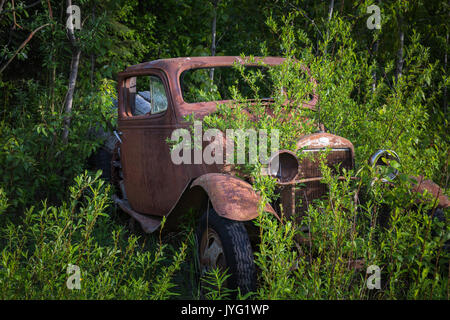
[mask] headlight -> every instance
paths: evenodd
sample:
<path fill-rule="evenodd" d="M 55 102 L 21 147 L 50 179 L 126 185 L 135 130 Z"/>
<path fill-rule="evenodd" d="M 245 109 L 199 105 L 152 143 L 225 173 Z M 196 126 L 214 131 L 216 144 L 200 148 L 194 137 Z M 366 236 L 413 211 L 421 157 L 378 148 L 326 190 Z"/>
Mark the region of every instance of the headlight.
<path fill-rule="evenodd" d="M 400 163 L 400 159 L 399 157 L 394 151 L 390 150 L 380 149 L 375 152 L 369 159 L 369 163 L 372 167 L 376 169 L 376 167 L 383 166 L 392 168 L 388 174 L 387 172 L 386 178 L 382 178 L 382 181 L 390 181 L 396 178 L 398 174 L 398 170 L 394 168 L 389 165 L 389 160 L 394 160 L 399 163 Z M 383 161 L 384 157 L 387 161 L 387 163 Z"/>
<path fill-rule="evenodd" d="M 283 183 L 291 181 L 297 176 L 299 168 L 299 163 L 295 153 L 287 150 L 281 150 L 275 154 L 269 161 L 268 168 L 269 175 L 276 177 L 279 181 Z"/>

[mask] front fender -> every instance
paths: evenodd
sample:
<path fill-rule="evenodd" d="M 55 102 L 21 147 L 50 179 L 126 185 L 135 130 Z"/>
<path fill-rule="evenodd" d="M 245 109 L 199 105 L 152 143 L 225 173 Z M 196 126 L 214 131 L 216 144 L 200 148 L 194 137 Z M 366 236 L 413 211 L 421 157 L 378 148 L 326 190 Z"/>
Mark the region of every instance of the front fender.
<path fill-rule="evenodd" d="M 201 188 L 207 193 L 213 207 L 219 216 L 232 220 L 241 221 L 248 221 L 254 219 L 258 216 L 258 204 L 260 200 L 260 196 L 254 191 L 251 185 L 243 180 L 233 176 L 225 174 L 213 173 L 208 173 L 194 180 L 190 189 Z M 278 220 L 279 217 L 271 206 L 267 203 L 265 210 L 273 214 Z"/>
<path fill-rule="evenodd" d="M 437 204 L 437 208 L 442 208 L 444 209 L 450 207 L 450 202 L 448 198 L 444 193 L 443 189 L 439 187 L 440 186 L 430 180 L 425 180 L 423 176 L 419 176 L 415 177 L 411 176 L 409 177 L 417 182 L 413 183 L 413 187 L 412 191 L 423 194 L 425 190 L 432 195 L 435 200 Z"/>

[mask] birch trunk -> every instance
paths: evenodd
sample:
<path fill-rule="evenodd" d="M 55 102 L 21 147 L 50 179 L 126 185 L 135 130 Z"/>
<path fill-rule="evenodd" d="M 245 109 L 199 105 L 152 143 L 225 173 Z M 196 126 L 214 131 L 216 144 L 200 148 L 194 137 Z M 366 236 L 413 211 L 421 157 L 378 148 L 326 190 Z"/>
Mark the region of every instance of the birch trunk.
<path fill-rule="evenodd" d="M 376 89 L 377 77 L 376 70 L 376 66 L 372 73 L 373 82 L 372 85 L 372 89 L 373 93 Z M 379 40 L 377 40 L 374 45 L 373 55 L 374 57 L 375 63 L 375 67 L 377 64 L 377 59 L 376 61 L 378 50 L 379 44 Z"/>
<path fill-rule="evenodd" d="M 66 97 L 64 111 L 65 115 L 64 122 L 64 128 L 62 138 L 64 144 L 67 144 L 68 140 L 71 118 L 73 102 L 73 98 L 76 85 L 79 63 L 81 52 L 77 44 L 74 32 L 73 24 L 67 27 L 67 33 L 71 43 L 72 47 L 72 55 L 68 89 Z M 67 0 L 66 3 L 67 7 L 69 7 L 73 4 L 71 0 Z"/>
<path fill-rule="evenodd" d="M 329 12 L 328 21 L 330 21 L 331 20 L 334 9 L 334 0 L 331 0 L 331 2 L 329 8 Z"/>
<path fill-rule="evenodd" d="M 447 72 L 447 67 L 448 55 L 448 51 L 447 53 L 449 35 L 448 31 L 447 30 L 446 37 L 446 43 L 444 61 L 444 71 Z M 444 115 L 447 115 L 447 86 L 444 86 Z"/>
<path fill-rule="evenodd" d="M 213 4 L 213 12 L 212 29 L 212 33 L 211 52 L 211 56 L 215 56 L 216 52 L 216 32 L 217 12 L 217 7 L 219 0 L 215 0 L 211 3 Z M 213 81 L 214 77 L 214 68 L 211 68 L 210 71 L 210 80 Z"/>
<path fill-rule="evenodd" d="M 377 59 L 379 44 L 379 37 L 374 44 L 373 54 L 375 65 L 375 69 L 372 73 L 373 82 L 372 85 L 372 90 L 374 93 L 376 89 L 377 79 L 377 73 L 376 75 L 377 67 Z M 380 6 L 382 2 L 381 0 L 378 0 L 378 5 Z"/>
<path fill-rule="evenodd" d="M 404 64 L 403 56 L 404 38 L 403 21 L 403 17 L 404 16 L 400 15 L 398 21 L 399 30 L 398 33 L 399 48 L 397 52 L 397 57 L 396 76 L 396 80 L 397 80 L 402 76 L 403 62 Z"/>
<path fill-rule="evenodd" d="M 95 65 L 96 57 L 94 53 L 92 53 L 91 56 L 91 62 L 90 79 L 91 85 L 93 85 L 94 79 Z M 96 7 L 95 3 L 94 3 L 91 14 L 92 18 L 92 22 L 94 25 L 95 21 L 95 15 Z"/>

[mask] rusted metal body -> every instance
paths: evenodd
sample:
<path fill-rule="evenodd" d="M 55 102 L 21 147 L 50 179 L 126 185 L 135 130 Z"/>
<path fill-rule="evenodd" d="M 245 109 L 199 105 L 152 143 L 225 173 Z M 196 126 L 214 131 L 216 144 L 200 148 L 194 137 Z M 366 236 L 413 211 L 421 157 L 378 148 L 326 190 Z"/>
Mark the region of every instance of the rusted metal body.
<path fill-rule="evenodd" d="M 188 128 L 190 124 L 183 119 L 193 113 L 198 120 L 217 110 L 217 105 L 233 101 L 217 101 L 194 103 L 184 102 L 180 82 L 180 74 L 189 69 L 231 66 L 236 62 L 248 64 L 239 57 L 195 57 L 185 58 L 163 59 L 131 66 L 118 75 L 118 127 L 122 143 L 116 148 L 117 152 L 113 159 L 113 176 L 122 192 L 115 200 L 123 210 L 140 222 L 146 232 L 152 232 L 157 229 L 163 216 L 174 215 L 187 210 L 191 207 L 200 209 L 208 198 L 219 216 L 234 220 L 245 221 L 257 218 L 259 197 L 252 188 L 251 181 L 245 181 L 233 176 L 234 169 L 228 165 L 210 164 L 174 164 L 171 159 L 170 148 L 167 140 L 175 129 Z M 289 174 L 288 178 L 279 182 L 280 201 L 265 208 L 279 218 L 281 213 L 290 216 L 301 212 L 311 201 L 320 197 L 326 193 L 326 186 L 320 182 L 321 176 L 318 163 L 313 160 L 318 150 L 331 149 L 327 157 L 330 167 L 339 164 L 349 170 L 354 167 L 354 148 L 351 142 L 346 139 L 327 133 L 320 132 L 300 137 L 297 143 L 297 150 L 309 155 L 301 160 L 287 162 L 297 171 Z M 155 114 L 131 115 L 131 100 L 136 92 L 136 76 L 156 76 L 162 80 L 167 100 L 167 111 Z M 281 65 L 285 58 L 267 57 L 263 61 L 267 66 Z M 311 101 L 303 103 L 303 107 L 314 109 L 319 97 L 313 91 Z M 290 157 L 287 152 L 281 157 Z M 302 206 L 296 208 L 301 199 Z"/>
<path fill-rule="evenodd" d="M 287 182 L 278 182 L 281 202 L 275 204 L 277 211 L 283 211 L 283 215 L 290 216 L 296 215 L 301 217 L 306 208 L 315 199 L 322 198 L 327 192 L 327 186 L 320 182 L 322 179 L 318 157 L 320 152 L 328 148 L 328 153 L 326 157 L 327 164 L 335 174 L 340 174 L 334 169 L 338 166 L 341 171 L 344 168 L 350 171 L 354 166 L 354 148 L 352 143 L 346 139 L 329 133 L 319 132 L 300 137 L 296 145 L 296 153 L 300 151 L 305 157 L 299 160 L 298 171 L 294 179 Z M 344 179 L 340 175 L 338 179 Z"/>
<path fill-rule="evenodd" d="M 450 202 L 448 198 L 444 193 L 444 192 L 437 184 L 430 180 L 426 180 L 423 176 L 419 176 L 415 177 L 410 177 L 417 182 L 413 184 L 413 192 L 424 194 L 426 190 L 431 196 L 436 203 L 436 208 L 446 208 L 450 207 Z"/>
<path fill-rule="evenodd" d="M 219 215 L 235 220 L 251 220 L 257 216 L 257 207 L 259 198 L 248 183 L 244 181 L 227 174 L 216 174 L 229 172 L 229 167 L 221 165 L 193 164 L 176 165 L 171 161 L 169 145 L 166 141 L 175 129 L 188 128 L 189 124 L 183 118 L 192 113 L 199 119 L 215 111 L 218 103 L 224 103 L 228 101 L 193 103 L 184 102 L 181 90 L 180 77 L 183 71 L 193 68 L 200 68 L 230 66 L 236 61 L 241 61 L 240 57 L 202 57 L 200 58 L 180 58 L 159 60 L 130 67 L 118 75 L 118 127 L 121 133 L 120 158 L 123 179 L 115 178 L 123 181 L 126 198 L 117 201 L 121 208 L 135 218 L 142 214 L 146 219 L 138 219 L 147 231 L 155 230 L 155 225 L 161 222 L 160 218 L 178 210 L 177 206 L 182 202 L 184 206 L 200 207 L 205 198 L 198 189 L 202 189 L 209 199 Z M 135 81 L 134 76 L 154 75 L 162 79 L 168 100 L 167 111 L 161 114 L 133 116 L 128 105 Z M 279 64 L 285 59 L 279 58 L 265 58 L 264 63 L 270 66 Z M 275 214 L 274 210 L 268 206 L 267 210 Z M 315 105 L 314 97 L 310 104 Z M 192 194 L 191 198 L 185 194 Z"/>
<path fill-rule="evenodd" d="M 208 173 L 199 177 L 192 183 L 191 188 L 201 187 L 207 193 L 212 204 L 215 210 L 220 216 L 234 220 L 241 221 L 246 221 L 254 219 L 258 216 L 258 206 L 259 198 L 252 188 L 250 184 L 240 179 L 230 175 L 217 173 Z M 278 216 L 270 205 L 266 205 L 265 211 L 270 212 L 276 216 Z"/>

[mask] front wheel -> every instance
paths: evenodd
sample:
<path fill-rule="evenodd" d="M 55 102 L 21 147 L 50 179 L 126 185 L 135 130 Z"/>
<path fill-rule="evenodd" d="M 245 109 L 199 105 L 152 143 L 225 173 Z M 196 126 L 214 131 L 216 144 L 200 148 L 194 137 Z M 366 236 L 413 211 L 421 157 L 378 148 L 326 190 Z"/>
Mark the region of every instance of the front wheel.
<path fill-rule="evenodd" d="M 201 218 L 197 234 L 198 253 L 200 272 L 200 276 L 204 276 L 206 272 L 218 267 L 223 273 L 226 269 L 230 276 L 226 282 L 226 287 L 233 290 L 239 288 L 241 293 L 245 294 L 256 290 L 256 273 L 252 249 L 249 237 L 243 222 L 226 219 L 219 216 L 211 205 L 209 211 L 206 211 Z"/>

